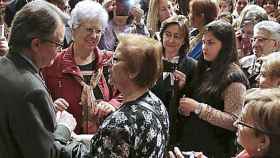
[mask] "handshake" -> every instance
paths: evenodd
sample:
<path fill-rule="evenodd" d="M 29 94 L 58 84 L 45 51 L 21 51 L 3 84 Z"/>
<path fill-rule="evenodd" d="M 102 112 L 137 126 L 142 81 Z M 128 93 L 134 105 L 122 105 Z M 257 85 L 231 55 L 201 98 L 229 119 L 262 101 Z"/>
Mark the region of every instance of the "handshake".
<path fill-rule="evenodd" d="M 72 134 L 72 130 L 73 132 L 77 124 L 76 120 L 73 115 L 69 113 L 66 111 L 58 111 L 56 114 L 56 119 L 57 125 L 62 125 L 68 128 L 68 129 Z"/>
<path fill-rule="evenodd" d="M 83 105 L 91 108 L 84 108 L 84 115 L 89 117 L 87 117 L 84 121 L 86 122 L 88 121 L 90 122 L 94 122 L 98 127 L 101 121 L 112 112 L 116 110 L 112 105 L 107 102 L 101 101 L 97 104 L 92 102 L 89 103 L 93 106 L 91 107 L 87 105 Z M 58 125 L 63 125 L 69 129 L 71 133 L 74 130 L 77 124 L 76 120 L 75 119 L 72 114 L 69 113 L 65 110 L 69 108 L 69 104 L 66 100 L 62 98 L 58 98 L 58 99 L 54 101 L 54 105 L 56 112 L 56 121 Z M 96 131 L 96 129 L 94 128 L 95 130 L 91 130 L 90 134 L 91 133 L 94 131 Z M 96 120 L 97 121 L 92 121 L 92 120 Z M 88 130 L 88 127 L 85 128 Z M 91 123 L 87 124 L 90 125 L 90 124 Z"/>

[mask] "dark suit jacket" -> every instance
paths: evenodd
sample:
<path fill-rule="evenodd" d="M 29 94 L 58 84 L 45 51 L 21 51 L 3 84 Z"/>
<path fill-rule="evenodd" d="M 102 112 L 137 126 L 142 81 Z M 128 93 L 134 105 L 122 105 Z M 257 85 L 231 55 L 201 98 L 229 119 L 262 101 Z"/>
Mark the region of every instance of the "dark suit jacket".
<path fill-rule="evenodd" d="M 28 158 L 44 158 L 63 157 L 67 157 L 64 147 L 59 143 L 53 133 L 55 130 L 56 125 L 55 120 L 55 112 L 52 105 L 53 103 L 46 88 L 42 79 L 39 74 L 39 70 L 29 61 L 21 55 L 17 53 L 9 53 L 8 55 L 0 59 L 0 158 L 19 158 L 23 157 Z M 68 130 L 68 137 L 70 133 Z"/>

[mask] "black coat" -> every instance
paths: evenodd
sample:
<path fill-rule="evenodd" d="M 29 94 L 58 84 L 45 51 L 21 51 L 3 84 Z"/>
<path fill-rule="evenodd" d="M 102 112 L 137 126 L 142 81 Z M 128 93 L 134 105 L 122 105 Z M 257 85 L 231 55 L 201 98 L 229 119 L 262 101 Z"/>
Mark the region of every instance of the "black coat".
<path fill-rule="evenodd" d="M 38 69 L 21 55 L 14 53 L 9 53 L 7 56 L 0 59 L 0 98 L 1 102 L 0 107 L 0 158 L 19 158 L 23 157 L 30 158 L 42 158 L 67 157 L 62 145 L 57 141 L 57 137 L 52 133 L 56 130 L 55 116 L 55 112 L 53 107 L 53 103 L 44 84 L 44 83 L 39 74 Z M 70 132 L 65 129 L 59 132 L 60 133 L 68 134 L 70 138 Z M 64 139 L 64 136 L 59 138 Z"/>
<path fill-rule="evenodd" d="M 156 85 L 152 88 L 152 90 L 163 102 L 168 112 L 170 121 L 170 134 L 169 149 L 173 151 L 173 146 L 176 140 L 177 131 L 176 131 L 175 127 L 178 126 L 178 119 L 177 119 L 179 115 L 178 112 L 179 100 L 182 96 L 182 95 L 186 90 L 184 89 L 179 91 L 176 83 L 172 86 L 170 81 L 170 77 L 167 77 L 164 81 L 161 75 L 161 78 L 157 81 Z M 186 75 L 186 83 L 192 82 L 191 81 L 193 76 L 196 65 L 196 61 L 195 60 L 187 56 L 180 59 L 176 69 L 182 72 Z"/>

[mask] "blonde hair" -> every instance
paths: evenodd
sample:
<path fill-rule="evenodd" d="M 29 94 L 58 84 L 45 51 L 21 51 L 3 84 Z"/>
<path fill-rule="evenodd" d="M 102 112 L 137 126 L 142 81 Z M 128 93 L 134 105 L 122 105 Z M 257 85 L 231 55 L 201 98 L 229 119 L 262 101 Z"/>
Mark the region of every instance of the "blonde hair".
<path fill-rule="evenodd" d="M 149 4 L 149 8 L 147 18 L 147 27 L 151 34 L 152 35 L 156 32 L 160 31 L 159 30 L 159 1 L 161 0 L 150 0 Z"/>

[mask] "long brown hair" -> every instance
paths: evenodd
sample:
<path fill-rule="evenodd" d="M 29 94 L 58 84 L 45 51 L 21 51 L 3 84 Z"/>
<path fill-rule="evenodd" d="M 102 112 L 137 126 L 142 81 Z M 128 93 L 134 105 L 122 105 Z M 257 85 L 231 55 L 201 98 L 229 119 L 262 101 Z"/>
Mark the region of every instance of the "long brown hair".
<path fill-rule="evenodd" d="M 243 81 L 244 84 L 247 85 L 247 80 L 245 76 L 236 76 L 234 72 L 239 71 L 238 62 L 238 58 L 235 40 L 235 32 L 231 24 L 222 20 L 218 20 L 210 23 L 206 26 L 206 32 L 210 32 L 222 43 L 222 47 L 218 54 L 218 55 L 214 61 L 209 62 L 204 59 L 203 54 L 199 59 L 194 81 L 196 86 L 198 86 L 198 94 L 209 94 L 218 97 L 227 86 L 229 80 L 233 80 Z M 222 82 L 216 82 L 220 80 Z M 207 80 L 205 77 L 206 74 Z M 210 67 L 210 71 L 208 71 Z M 243 78 L 236 78 L 241 77 Z"/>

